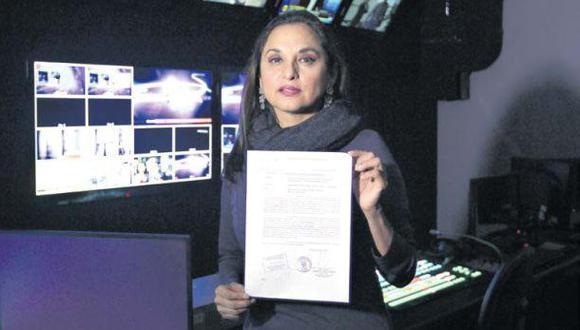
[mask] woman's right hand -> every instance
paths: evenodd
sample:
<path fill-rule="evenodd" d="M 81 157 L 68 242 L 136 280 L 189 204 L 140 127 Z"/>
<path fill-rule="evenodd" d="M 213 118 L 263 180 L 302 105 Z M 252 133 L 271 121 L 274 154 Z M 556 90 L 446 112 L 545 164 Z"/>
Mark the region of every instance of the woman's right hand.
<path fill-rule="evenodd" d="M 231 283 L 226 285 L 219 285 L 215 290 L 215 297 L 214 301 L 218 311 L 224 319 L 238 320 L 240 315 L 246 311 L 251 304 L 255 302 L 255 299 L 250 298 L 245 292 L 243 285 L 236 283 Z"/>

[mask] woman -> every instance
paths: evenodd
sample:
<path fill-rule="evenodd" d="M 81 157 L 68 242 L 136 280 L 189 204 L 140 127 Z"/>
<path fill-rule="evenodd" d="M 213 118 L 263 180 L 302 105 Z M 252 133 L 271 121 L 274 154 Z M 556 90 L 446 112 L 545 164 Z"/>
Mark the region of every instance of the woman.
<path fill-rule="evenodd" d="M 217 286 L 215 301 L 218 310 L 225 319 L 237 319 L 243 315 L 245 328 L 271 329 L 352 329 L 386 329 L 390 323 L 385 310 L 375 271 L 379 270 L 390 283 L 403 286 L 413 278 L 416 264 L 416 253 L 413 243 L 405 187 L 398 168 L 384 142 L 376 132 L 363 129 L 360 116 L 353 113 L 349 104 L 345 100 L 346 66 L 334 40 L 317 18 L 305 11 L 285 13 L 273 19 L 265 28 L 257 40 L 248 67 L 248 74 L 243 97 L 241 132 L 226 167 L 222 188 L 219 248 L 219 271 L 223 285 Z M 243 285 L 245 234 L 245 152 L 249 150 L 334 151 L 348 152 L 355 160 L 353 188 L 357 203 L 353 203 L 351 257 L 351 303 L 345 305 L 335 304 L 256 300 L 245 293 Z"/>

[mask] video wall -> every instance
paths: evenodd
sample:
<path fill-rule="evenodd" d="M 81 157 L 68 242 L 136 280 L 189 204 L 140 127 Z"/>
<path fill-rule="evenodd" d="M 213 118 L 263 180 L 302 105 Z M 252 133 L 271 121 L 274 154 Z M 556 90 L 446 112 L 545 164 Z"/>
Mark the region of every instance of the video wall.
<path fill-rule="evenodd" d="M 202 70 L 43 62 L 34 62 L 35 167 L 36 195 L 46 195 L 107 189 L 210 179 L 212 175 L 212 123 L 211 112 L 213 76 L 211 72 Z"/>
<path fill-rule="evenodd" d="M 203 0 L 207 2 L 213 2 L 228 5 L 232 5 L 259 8 L 273 15 L 279 14 L 290 11 L 305 10 L 315 15 L 319 20 L 325 24 L 361 29 L 380 32 L 385 32 L 398 8 L 401 0 Z"/>

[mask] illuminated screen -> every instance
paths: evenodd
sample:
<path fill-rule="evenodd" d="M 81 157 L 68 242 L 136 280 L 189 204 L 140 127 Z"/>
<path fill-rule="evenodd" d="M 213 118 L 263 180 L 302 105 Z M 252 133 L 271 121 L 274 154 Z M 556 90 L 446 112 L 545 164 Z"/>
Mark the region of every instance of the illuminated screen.
<path fill-rule="evenodd" d="M 232 5 L 238 5 L 252 7 L 264 7 L 266 0 L 204 0 L 204 1 L 220 3 Z"/>
<path fill-rule="evenodd" d="M 353 27 L 384 32 L 389 24 L 401 1 L 402 0 L 353 0 L 341 24 L 343 26 Z"/>
<path fill-rule="evenodd" d="M 226 72 L 222 74 L 221 95 L 222 117 L 222 124 L 239 124 L 242 98 L 243 86 L 245 82 L 246 73 L 236 72 Z"/>
<path fill-rule="evenodd" d="M 222 113 L 221 146 L 221 166 L 223 170 L 225 160 L 231 151 L 235 142 L 239 125 L 241 108 L 243 87 L 245 82 L 246 77 L 245 73 L 239 72 L 226 72 L 222 73 L 221 101 Z"/>
<path fill-rule="evenodd" d="M 159 68 L 145 68 L 126 66 L 34 62 L 36 195 L 44 195 L 156 184 L 198 180 L 211 178 L 211 128 L 212 74 L 206 71 Z"/>
<path fill-rule="evenodd" d="M 191 329 L 191 284 L 190 237 L 183 235 L 125 234 L 85 232 L 19 231 L 0 231 L 0 328 L 15 330 L 76 329 L 91 330 L 105 329 L 112 330 L 139 329 Z"/>
<path fill-rule="evenodd" d="M 342 0 L 282 0 L 279 9 L 280 13 L 288 11 L 299 10 L 307 10 L 317 16 L 320 20 L 322 22 L 326 24 L 331 24 L 334 20 L 341 4 Z"/>

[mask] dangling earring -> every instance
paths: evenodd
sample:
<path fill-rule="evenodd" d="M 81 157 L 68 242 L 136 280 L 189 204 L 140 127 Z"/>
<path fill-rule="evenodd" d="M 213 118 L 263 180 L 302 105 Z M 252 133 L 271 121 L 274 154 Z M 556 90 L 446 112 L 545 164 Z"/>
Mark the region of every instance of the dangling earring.
<path fill-rule="evenodd" d="M 323 107 L 325 108 L 329 106 L 333 103 L 334 100 L 332 88 L 330 87 L 328 87 L 326 92 L 324 96 L 324 102 Z"/>
<path fill-rule="evenodd" d="M 264 111 L 266 110 L 265 99 L 265 95 L 261 93 L 260 92 L 258 100 L 259 102 L 260 108 L 263 112 Z"/>

